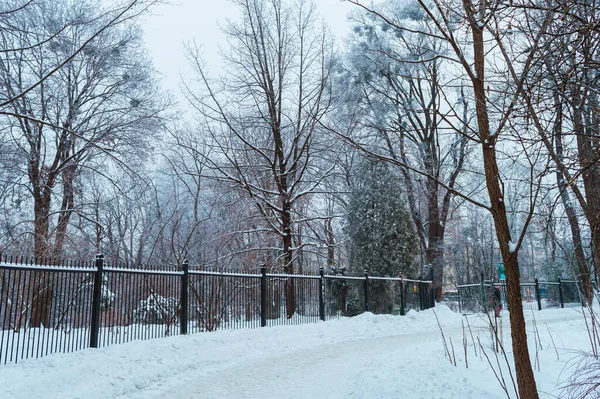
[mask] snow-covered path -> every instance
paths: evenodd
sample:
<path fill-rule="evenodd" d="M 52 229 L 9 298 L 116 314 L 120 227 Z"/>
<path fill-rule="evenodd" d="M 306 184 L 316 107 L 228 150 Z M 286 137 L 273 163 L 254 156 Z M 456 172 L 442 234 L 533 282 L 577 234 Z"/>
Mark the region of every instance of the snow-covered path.
<path fill-rule="evenodd" d="M 439 331 L 346 342 L 296 351 L 283 355 L 275 355 L 205 375 L 201 378 L 181 384 L 180 388 L 163 386 L 156 391 L 144 390 L 132 398 L 168 397 L 191 398 L 205 397 L 246 399 L 271 397 L 276 398 L 423 398 L 443 397 L 447 398 L 482 397 L 494 398 L 499 397 L 474 387 L 466 380 L 456 380 L 452 374 L 453 367 L 444 373 L 447 378 L 440 376 L 439 363 L 435 362 L 436 371 L 432 371 L 431 350 L 440 346 L 440 336 Z M 432 384 L 432 375 L 437 375 L 436 383 Z M 449 365 L 447 361 L 443 366 Z"/>
<path fill-rule="evenodd" d="M 119 398 L 123 399 L 162 398 L 439 398 L 502 398 L 506 397 L 481 351 L 476 356 L 470 337 L 468 351 L 469 368 L 465 367 L 462 323 L 466 319 L 441 305 L 435 309 L 447 339 L 452 338 L 456 353 L 457 366 L 451 365 L 445 355 L 437 322 L 433 311 L 411 312 L 405 317 L 365 314 L 353 318 L 306 325 L 207 333 L 136 342 L 99 349 L 90 349 L 68 354 L 59 354 L 0 367 L 0 398 Z M 527 315 L 532 360 L 536 355 L 532 319 L 536 318 L 542 348 L 538 351 L 540 370 L 535 371 L 542 398 L 560 397 L 559 384 L 569 375 L 562 370 L 574 353 L 570 349 L 586 349 L 587 333 L 580 312 L 576 309 L 538 311 Z M 495 360 L 490 344 L 490 334 L 483 315 L 469 317 L 475 341 L 479 338 L 487 353 Z M 510 349 L 508 322 L 506 314 L 504 318 L 505 346 Z"/>

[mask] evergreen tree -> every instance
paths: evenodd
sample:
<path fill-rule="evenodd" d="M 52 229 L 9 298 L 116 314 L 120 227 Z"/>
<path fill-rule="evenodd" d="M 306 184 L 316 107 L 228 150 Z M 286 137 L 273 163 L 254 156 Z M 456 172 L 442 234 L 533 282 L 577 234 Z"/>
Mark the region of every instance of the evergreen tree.
<path fill-rule="evenodd" d="M 371 159 L 365 159 L 359 163 L 354 174 L 348 206 L 346 229 L 349 241 L 349 256 L 350 268 L 354 274 L 361 274 L 365 270 L 372 276 L 387 276 L 414 275 L 416 271 L 418 251 L 418 244 L 411 219 L 402 196 L 402 187 L 397 176 L 393 172 L 387 163 Z M 371 281 L 371 299 L 373 311 L 380 313 L 390 311 L 397 295 L 391 285 L 381 281 Z"/>

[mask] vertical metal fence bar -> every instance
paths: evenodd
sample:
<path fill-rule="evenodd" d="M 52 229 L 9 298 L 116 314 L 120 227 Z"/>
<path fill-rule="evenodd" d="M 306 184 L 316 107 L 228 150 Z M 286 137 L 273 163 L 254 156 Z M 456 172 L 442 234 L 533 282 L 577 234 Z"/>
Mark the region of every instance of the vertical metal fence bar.
<path fill-rule="evenodd" d="M 369 276 L 367 270 L 365 270 L 364 273 L 364 280 L 363 284 L 364 296 L 364 310 L 365 312 L 369 312 Z"/>
<path fill-rule="evenodd" d="M 27 325 L 27 317 L 29 312 L 25 311 L 21 316 L 22 320 L 24 318 L 27 331 L 27 340 L 23 340 L 22 357 L 23 359 L 23 354 L 27 359 L 29 356 L 29 349 L 31 340 L 31 336 L 32 330 L 34 334 L 33 339 L 35 343 L 35 329 Z M 28 284 L 28 288 L 26 297 L 25 302 L 26 304 L 30 303 L 31 298 L 33 289 L 32 284 Z M 27 347 L 25 350 L 25 341 L 27 341 Z M 41 331 L 37 328 L 38 336 Z M 34 346 L 32 345 L 32 351 Z M 32 355 L 33 358 L 33 352 Z"/>
<path fill-rule="evenodd" d="M 57 333 L 58 348 L 57 353 L 65 353 L 67 346 L 67 339 L 66 334 L 62 333 L 58 328 L 52 328 L 52 331 Z M 61 278 L 61 273 L 53 273 L 52 275 L 56 276 L 56 283 L 51 285 L 57 288 L 58 292 L 62 292 L 64 290 L 65 280 L 64 278 Z M 44 320 L 51 320 L 52 308 L 53 306 L 55 313 L 59 305 L 58 301 L 53 300 L 55 301 L 51 301 L 50 307 L 44 305 L 44 309 L 48 309 L 48 314 L 45 315 Z M 68 264 L 67 262 L 67 267 L 71 267 Z"/>
<path fill-rule="evenodd" d="M 73 328 L 74 322 L 74 314 L 70 305 L 70 296 L 77 292 L 75 277 L 76 277 L 75 273 L 69 273 L 70 287 L 65 296 L 65 292 L 60 294 L 63 296 L 63 307 L 66 308 L 60 312 L 62 313 L 66 313 L 65 317 L 68 322 L 68 335 L 70 340 L 69 345 L 69 352 L 74 351 L 74 347 L 76 343 L 77 331 Z"/>
<path fill-rule="evenodd" d="M 401 316 L 405 316 L 406 297 L 405 296 L 405 281 L 401 279 L 400 286 L 400 314 Z"/>
<path fill-rule="evenodd" d="M 224 320 L 227 329 L 233 329 L 231 314 L 231 304 L 232 286 L 233 278 L 227 277 L 225 280 L 225 287 L 222 304 L 222 317 Z"/>
<path fill-rule="evenodd" d="M 134 299 L 137 295 L 138 287 L 136 283 L 134 274 L 124 274 L 123 279 L 127 288 L 128 286 L 127 294 L 123 301 L 121 302 L 119 316 L 112 321 L 117 323 L 116 325 L 121 331 L 119 338 L 120 342 L 128 342 L 130 338 L 137 335 L 138 331 L 136 327 L 136 323 L 133 317 L 133 313 Z M 127 318 L 127 323 L 125 319 L 125 318 Z"/>
<path fill-rule="evenodd" d="M 12 303 L 17 305 L 17 309 L 14 313 L 12 325 L 15 326 L 16 324 L 16 316 L 18 313 L 18 309 L 19 299 L 21 296 L 20 291 L 22 279 L 21 278 L 22 271 L 18 270 L 17 286 L 17 290 L 16 301 L 14 295 L 13 298 Z M 12 361 L 13 359 L 15 340 L 15 336 L 17 333 L 14 328 L 11 328 L 12 332 L 12 342 L 10 346 L 10 356 L 9 360 Z M 9 323 L 9 327 L 10 329 L 10 325 Z"/>
<path fill-rule="evenodd" d="M 200 275 L 198 276 L 199 282 L 198 296 L 196 300 L 198 327 L 198 331 L 205 331 L 204 319 L 205 320 L 206 301 L 204 299 L 204 287 L 209 276 Z"/>
<path fill-rule="evenodd" d="M 86 285 L 85 293 L 85 297 L 83 301 L 85 310 L 83 313 L 84 315 L 82 322 L 82 326 L 85 330 L 84 337 L 86 338 L 83 347 L 88 349 L 89 345 L 89 341 L 91 320 L 91 316 L 92 300 L 93 290 L 90 290 L 89 288 L 94 278 L 94 273 L 91 271 L 87 273 L 87 281 L 90 281 Z M 89 261 L 89 267 L 95 267 L 95 260 Z"/>
<path fill-rule="evenodd" d="M 55 313 L 55 317 L 59 317 L 63 312 L 67 310 L 62 308 L 65 306 L 64 301 L 64 296 L 63 294 L 65 291 L 72 292 L 72 273 L 63 273 L 59 273 L 60 276 L 62 274 L 61 283 L 61 287 L 56 294 L 58 294 L 58 298 L 57 298 L 51 302 L 56 303 Z M 56 322 L 50 321 L 51 324 L 53 324 L 53 328 L 58 330 L 59 332 L 62 331 L 64 342 L 64 352 L 67 353 L 70 351 L 70 347 L 72 342 L 72 335 L 68 331 L 65 324 L 68 319 L 68 313 L 62 323 L 58 326 L 58 319 Z"/>
<path fill-rule="evenodd" d="M 17 362 L 20 354 L 22 356 L 22 351 L 19 350 L 19 345 L 22 341 L 21 339 L 23 335 L 22 329 L 20 325 L 21 315 L 29 300 L 28 295 L 29 290 L 28 289 L 29 285 L 22 284 L 22 292 L 19 298 L 21 303 L 20 310 L 19 308 L 15 314 L 13 327 L 17 335 L 17 342 L 15 346 L 15 362 Z"/>
<path fill-rule="evenodd" d="M 67 302 L 66 305 L 69 312 L 69 330 L 72 337 L 71 352 L 76 351 L 79 341 L 79 336 L 80 330 L 77 324 L 77 311 L 76 303 L 78 295 L 79 289 L 79 285 L 78 277 L 81 276 L 77 273 L 72 273 L 72 281 L 73 291 L 66 293 Z"/>
<path fill-rule="evenodd" d="M 42 349 L 41 351 L 44 356 L 50 353 L 57 353 L 59 346 L 59 336 L 57 336 L 54 329 L 46 329 L 41 331 L 43 335 L 41 343 Z M 51 280 L 53 285 L 58 285 L 58 282 L 56 274 L 52 274 L 49 280 Z M 41 293 L 35 293 L 34 295 L 38 296 Z M 44 343 L 45 345 L 45 354 L 44 351 Z M 34 300 L 32 297 L 32 301 Z"/>
<path fill-rule="evenodd" d="M 325 307 L 324 298 L 325 294 L 324 273 L 324 268 L 320 266 L 319 273 L 319 312 L 320 320 L 325 321 Z"/>
<path fill-rule="evenodd" d="M 535 284 L 535 293 L 538 307 L 538 311 L 540 311 L 542 310 L 541 299 L 539 283 L 539 281 L 537 277 L 536 276 L 534 280 Z"/>
<path fill-rule="evenodd" d="M 17 362 L 18 352 L 18 346 L 20 335 L 18 329 L 16 332 L 15 327 L 17 323 L 17 319 L 19 311 L 19 307 L 17 305 L 17 310 L 14 312 L 13 325 L 13 337 L 12 341 L 11 348 L 10 360 L 12 361 L 14 355 L 15 364 Z M 22 279 L 22 274 L 23 274 L 21 270 L 19 270 L 19 274 L 17 290 L 16 302 L 19 306 L 19 298 L 22 298 L 23 294 L 21 292 L 21 288 L 23 280 Z M 17 340 L 17 353 L 14 353 L 15 341 L 15 335 L 18 335 Z"/>
<path fill-rule="evenodd" d="M 12 334 L 11 333 L 9 328 L 10 324 L 10 313 L 12 310 L 12 305 L 9 310 L 8 303 L 15 303 L 12 301 L 14 290 L 16 285 L 14 281 L 14 271 L 10 270 L 7 271 L 8 277 L 7 290 L 10 290 L 10 300 L 9 298 L 9 294 L 7 291 L 7 308 L 3 320 L 2 341 L 2 345 L 4 349 L 4 364 L 7 364 L 8 343 Z M 6 341 L 4 339 L 5 331 L 8 331 Z M 11 276 L 13 276 L 13 280 L 11 285 Z"/>
<path fill-rule="evenodd" d="M 59 326 L 55 326 L 56 328 L 52 328 L 52 330 L 57 332 L 60 341 L 59 350 L 60 353 L 65 353 L 68 348 L 68 336 L 64 332 Z M 57 278 L 57 283 L 54 287 L 59 293 L 64 291 L 68 286 L 68 282 L 61 273 L 54 273 Z M 48 317 L 49 321 L 52 317 L 52 314 L 55 313 L 60 312 L 60 300 L 51 300 L 51 308 Z M 66 267 L 71 267 L 72 263 L 71 265 Z"/>
<path fill-rule="evenodd" d="M 261 327 L 266 327 L 267 323 L 267 285 L 266 266 L 262 264 L 261 269 L 261 286 L 260 295 L 261 307 L 260 305 L 261 311 Z"/>
<path fill-rule="evenodd" d="M 8 360 L 8 355 L 10 346 L 9 344 L 10 340 L 13 335 L 10 326 L 10 319 L 14 302 L 14 292 L 17 285 L 16 282 L 16 274 L 17 272 L 13 270 L 9 270 L 8 286 L 10 287 L 10 294 L 7 293 L 7 311 L 4 316 L 3 327 L 7 332 L 7 337 L 5 342 L 3 338 L 3 343 L 5 343 L 4 362 L 6 364 Z M 9 303 L 12 305 L 8 308 Z M 11 275 L 12 277 L 12 285 L 11 282 Z M 3 337 L 4 335 L 4 329 L 3 331 Z"/>
<path fill-rule="evenodd" d="M 8 304 L 6 304 L 4 312 L 0 312 L 0 366 L 2 363 L 2 356 L 4 348 L 4 339 L 6 327 L 3 319 L 2 314 L 6 315 L 8 312 Z M 1 277 L 0 283 L 2 283 L 0 286 L 0 310 L 2 310 L 4 296 L 8 287 L 6 285 L 6 281 L 7 269 L 0 269 L 0 273 Z M 2 255 L 0 252 L 0 262 L 2 262 Z"/>
<path fill-rule="evenodd" d="M 88 342 L 87 335 L 87 326 L 90 325 L 86 323 L 87 306 L 86 305 L 86 292 L 85 288 L 87 284 L 85 283 L 88 281 L 89 275 L 88 273 L 84 273 L 81 285 L 81 291 L 78 300 L 79 304 L 78 321 L 78 328 L 80 332 L 78 350 L 85 348 L 86 342 Z M 83 266 L 88 269 L 87 261 Z"/>
<path fill-rule="evenodd" d="M 118 317 L 113 318 L 113 323 L 116 323 L 116 325 L 121 331 L 119 338 L 119 343 L 123 342 L 127 342 L 135 336 L 136 340 L 139 330 L 136 322 L 133 316 L 134 306 L 134 299 L 138 294 L 138 287 L 136 279 L 137 276 L 133 274 L 126 274 L 123 280 L 127 281 L 124 286 L 129 287 L 128 294 L 125 299 L 121 304 L 121 311 Z"/>
<path fill-rule="evenodd" d="M 85 335 L 86 339 L 85 348 L 89 347 L 89 338 L 91 330 L 90 331 L 91 319 L 91 312 L 92 300 L 93 290 L 86 289 L 85 309 L 86 309 L 84 313 L 85 315 L 82 326 L 82 328 L 85 328 Z M 92 282 L 95 274 L 91 271 L 88 275 L 89 281 Z"/>
<path fill-rule="evenodd" d="M 98 348 L 99 340 L 100 316 L 102 296 L 102 277 L 104 261 L 103 255 L 98 255 L 96 259 L 96 267 L 97 269 L 95 274 L 93 292 L 93 297 L 92 314 L 90 330 L 90 348 Z"/>
<path fill-rule="evenodd" d="M 419 308 L 420 310 L 424 310 L 424 304 L 423 285 L 422 278 L 423 277 L 419 276 L 418 288 Z"/>
<path fill-rule="evenodd" d="M 79 295 L 81 283 L 79 280 L 80 275 L 73 273 L 74 288 L 74 292 L 69 293 L 67 306 L 71 309 L 71 332 L 74 337 L 72 346 L 71 351 L 76 351 L 79 346 L 81 338 L 81 329 L 78 323 L 79 321 L 79 315 L 77 312 L 77 302 Z M 82 265 L 78 265 L 79 268 Z"/>
<path fill-rule="evenodd" d="M 135 288 L 133 292 L 130 304 L 130 309 L 127 315 L 132 314 L 140 300 L 143 300 L 145 297 L 145 291 L 142 287 L 143 281 L 143 277 L 136 274 L 131 274 L 133 283 L 133 285 Z M 147 338 L 147 329 L 143 327 L 141 323 L 138 322 L 138 320 L 133 319 L 131 325 L 133 330 L 135 330 L 135 338 L 128 334 L 128 341 L 135 339 L 140 339 L 142 340 Z"/>
<path fill-rule="evenodd" d="M 559 293 L 560 307 L 563 308 L 564 308 L 564 302 L 563 291 L 562 280 L 559 276 L 558 281 L 559 289 Z"/>
<path fill-rule="evenodd" d="M 130 293 L 131 289 L 126 290 L 121 290 L 122 294 L 111 298 L 112 300 L 107 310 L 109 312 L 101 312 L 99 320 L 99 344 L 103 347 L 108 346 L 115 335 L 118 336 L 119 343 L 122 343 L 121 332 L 121 328 L 119 324 L 115 324 L 116 316 L 121 313 L 123 304 Z M 114 289 L 118 294 L 119 291 L 118 287 L 124 285 L 124 282 L 127 277 L 127 274 L 118 274 L 111 272 L 105 272 L 103 275 L 103 285 L 106 281 L 106 288 L 112 293 Z M 90 308 L 93 309 L 93 292 L 90 302 Z M 92 316 L 90 314 L 90 322 Z"/>
<path fill-rule="evenodd" d="M 201 275 L 197 275 L 199 276 L 195 276 L 197 281 L 194 285 L 195 288 L 194 293 L 195 297 L 193 313 L 196 321 L 195 326 L 196 324 L 196 332 L 202 332 L 202 324 L 203 317 L 202 310 L 202 295 L 203 281 L 205 276 Z"/>

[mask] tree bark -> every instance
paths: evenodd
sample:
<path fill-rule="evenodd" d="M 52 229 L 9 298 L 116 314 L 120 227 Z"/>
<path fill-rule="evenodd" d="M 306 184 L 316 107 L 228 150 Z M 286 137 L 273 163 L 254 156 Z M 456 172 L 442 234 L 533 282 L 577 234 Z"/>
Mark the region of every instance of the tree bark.
<path fill-rule="evenodd" d="M 594 108 L 596 105 L 592 97 L 588 98 L 588 106 L 578 86 L 573 91 L 573 123 L 577 141 L 577 145 L 579 166 L 582 171 L 582 179 L 586 201 L 585 215 L 590 227 L 593 261 L 596 280 L 599 281 L 600 275 L 600 169 L 597 164 L 598 160 L 598 155 L 594 150 L 594 142 L 598 139 L 594 137 L 595 129 L 592 125 L 592 120 L 586 121 L 586 108 L 590 108 L 587 112 L 595 114 Z M 586 279 L 585 274 L 579 278 Z M 597 119 L 594 114 L 593 120 Z"/>
<path fill-rule="evenodd" d="M 325 232 L 325 237 L 327 248 L 327 266 L 330 270 L 334 266 L 335 262 L 335 239 L 334 232 L 332 224 L 332 219 L 330 218 L 325 220 L 324 224 Z"/>
<path fill-rule="evenodd" d="M 63 198 L 61 206 L 61 213 L 59 216 L 55 236 L 55 240 L 53 248 L 53 257 L 59 263 L 62 259 L 64 245 L 67 234 L 67 230 L 74 207 L 74 192 L 75 166 L 67 166 L 62 174 L 63 184 Z"/>
<path fill-rule="evenodd" d="M 563 173 L 561 168 L 557 168 L 556 173 L 557 184 L 560 192 L 560 198 L 566 213 L 571 232 L 575 257 L 579 274 L 579 280 L 581 281 L 583 293 L 586 299 L 586 303 L 591 304 L 593 299 L 593 288 L 591 282 L 591 276 L 587 264 L 583 247 L 579 222 L 568 192 L 568 187 Z M 554 137 L 556 156 L 558 162 L 563 163 L 564 157 L 564 152 L 562 136 L 562 128 L 563 120 L 562 105 L 556 92 L 554 96 L 556 114 L 554 128 Z"/>
<path fill-rule="evenodd" d="M 42 326 L 50 327 L 50 315 L 53 290 L 48 272 L 41 272 L 37 273 L 32 273 L 33 286 L 33 295 L 31 307 L 31 316 L 30 323 L 31 327 L 38 328 Z M 34 194 L 34 249 L 36 261 L 41 263 L 49 254 L 49 221 L 48 216 L 50 205 L 50 199 L 49 190 L 44 190 L 40 193 Z"/>
<path fill-rule="evenodd" d="M 293 259 L 294 253 L 293 249 L 291 212 L 291 208 L 290 204 L 284 204 L 282 215 L 283 234 L 282 238 L 283 244 L 283 250 L 284 272 L 287 274 L 293 274 L 294 270 L 293 263 Z M 295 291 L 294 278 L 287 278 L 285 282 L 286 316 L 288 319 L 292 318 L 296 310 Z"/>
<path fill-rule="evenodd" d="M 512 344 L 519 395 L 521 399 L 538 399 L 538 394 L 528 349 L 526 326 L 523 312 L 517 255 L 518 251 L 510 247 L 511 237 L 499 172 L 495 148 L 496 137 L 491 137 L 486 95 L 485 88 L 485 51 L 483 29 L 475 19 L 475 12 L 471 0 L 463 0 L 464 8 L 471 21 L 475 75 L 472 79 L 473 88 L 476 102 L 476 113 L 483 155 L 485 179 L 490 202 L 490 208 L 494 221 L 496 234 L 505 267 L 511 330 Z"/>

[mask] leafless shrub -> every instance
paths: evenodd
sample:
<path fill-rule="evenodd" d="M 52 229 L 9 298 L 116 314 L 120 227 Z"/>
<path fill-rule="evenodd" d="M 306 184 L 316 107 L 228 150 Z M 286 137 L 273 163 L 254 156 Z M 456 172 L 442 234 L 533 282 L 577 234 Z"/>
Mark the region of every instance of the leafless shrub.
<path fill-rule="evenodd" d="M 600 398 L 600 359 L 589 352 L 581 352 L 574 358 L 573 371 L 571 375 L 561 388 L 561 397 L 573 399 L 594 398 Z"/>
<path fill-rule="evenodd" d="M 451 364 L 453 364 L 451 355 L 448 346 L 443 330 L 443 329 L 440 324 L 439 319 L 435 311 L 433 311 L 438 326 L 440 331 L 446 356 L 447 356 Z M 456 362 L 454 362 L 454 365 L 456 365 Z M 454 349 L 452 347 L 453 351 L 454 353 Z"/>

